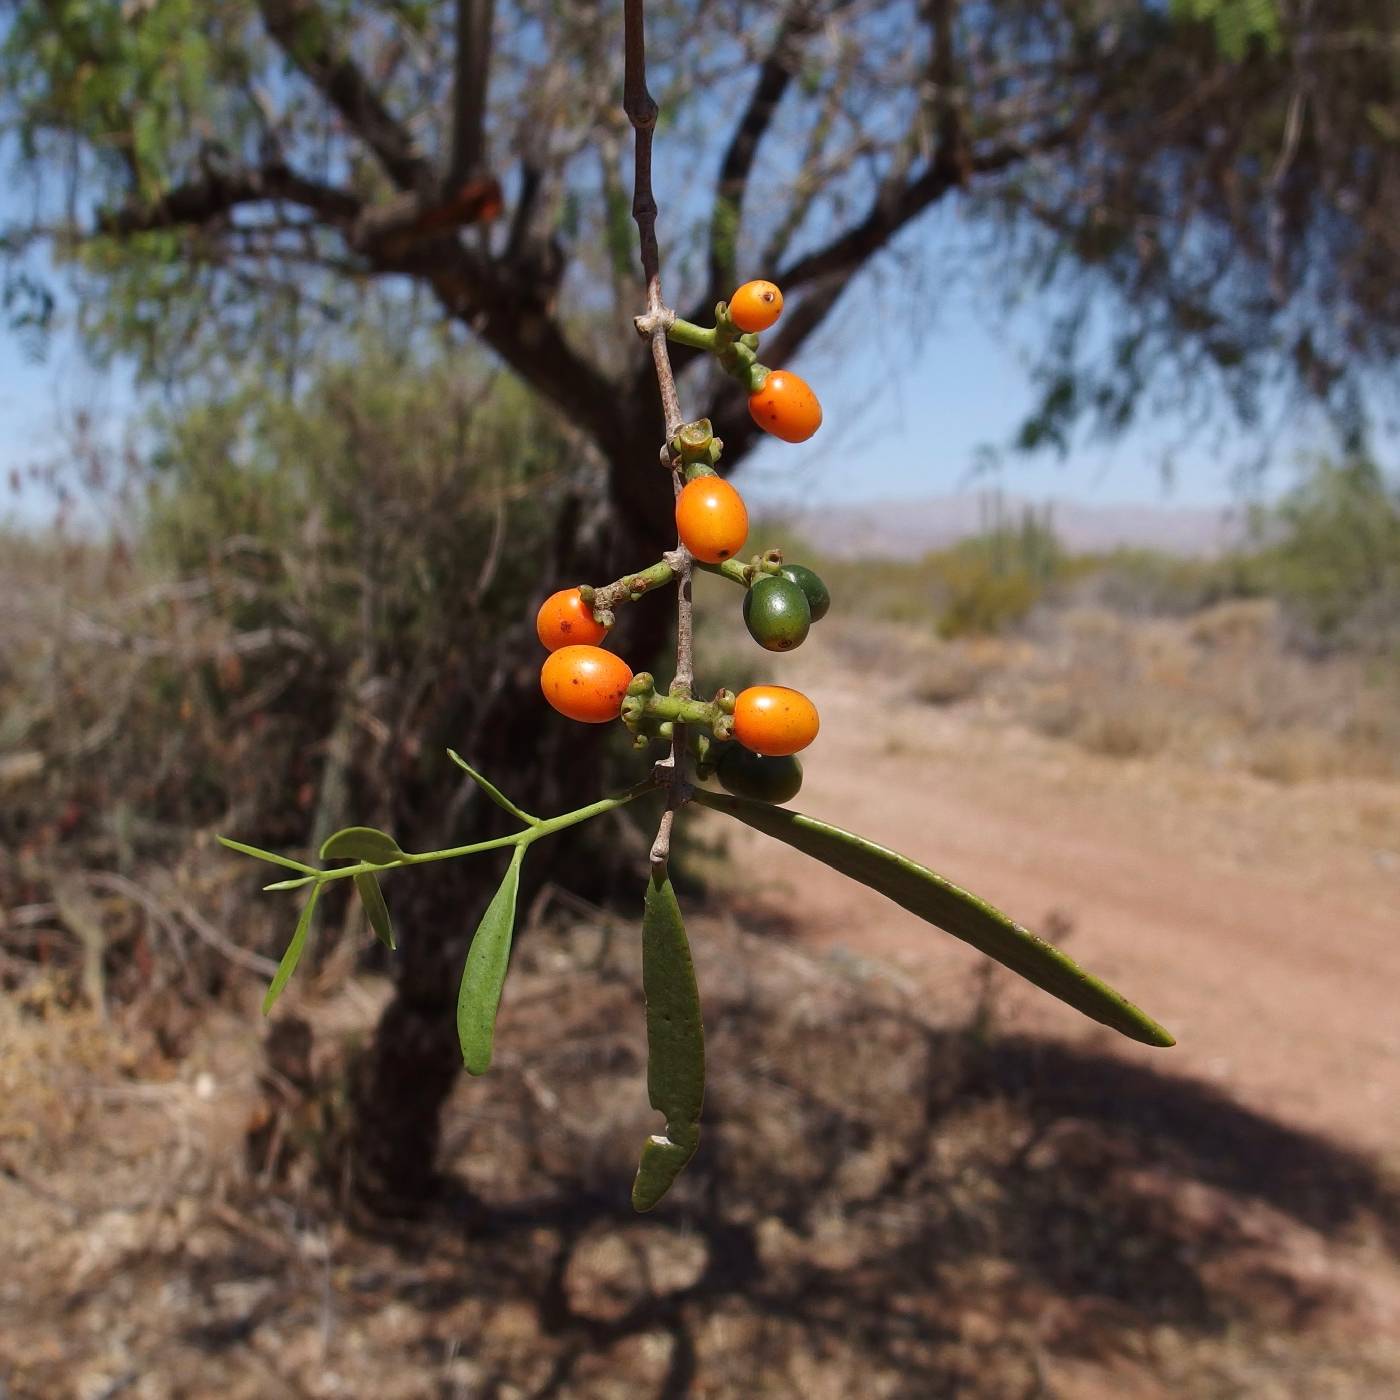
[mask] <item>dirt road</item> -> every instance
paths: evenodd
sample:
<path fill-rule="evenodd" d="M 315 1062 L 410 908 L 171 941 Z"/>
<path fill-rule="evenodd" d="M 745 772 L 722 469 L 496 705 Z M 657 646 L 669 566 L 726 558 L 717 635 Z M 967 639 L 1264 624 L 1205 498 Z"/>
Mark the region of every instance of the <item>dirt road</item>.
<path fill-rule="evenodd" d="M 796 807 L 906 851 L 1041 932 L 1060 915 L 1072 922 L 1067 950 L 1172 1030 L 1180 1044 L 1168 1052 L 1135 1046 L 1001 973 L 1003 1024 L 1104 1048 L 1213 1081 L 1255 1108 L 1400 1161 L 1400 790 L 1390 784 L 1349 781 L 1284 786 L 1243 774 L 1174 767 L 1163 761 L 1098 758 L 1028 732 L 910 701 L 870 714 L 866 679 L 842 676 L 828 658 L 792 659 L 782 676 L 818 699 L 824 721 Z M 765 906 L 789 918 L 806 941 L 896 963 L 950 1008 L 971 998 L 977 954 L 797 852 L 745 829 L 732 849 Z"/>

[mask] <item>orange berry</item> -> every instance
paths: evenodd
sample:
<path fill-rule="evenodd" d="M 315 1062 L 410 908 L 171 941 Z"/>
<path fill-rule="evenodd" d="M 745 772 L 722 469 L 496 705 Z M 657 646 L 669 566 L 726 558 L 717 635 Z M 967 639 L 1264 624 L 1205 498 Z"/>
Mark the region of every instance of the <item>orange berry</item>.
<path fill-rule="evenodd" d="M 541 673 L 541 686 L 545 697 L 551 706 L 566 717 L 585 723 L 605 723 L 618 717 L 627 688 L 633 677 L 632 669 L 618 656 L 591 645 L 568 645 L 552 652 L 545 661 Z"/>
<path fill-rule="evenodd" d="M 772 326 L 780 316 L 783 308 L 783 297 L 779 288 L 770 281 L 756 280 L 745 283 L 733 293 L 728 304 L 729 317 L 740 330 L 746 332 L 761 332 Z"/>
<path fill-rule="evenodd" d="M 716 564 L 736 555 L 746 542 L 748 531 L 748 514 L 741 496 L 731 485 L 716 476 L 703 476 L 686 483 L 676 502 L 675 517 L 680 540 L 696 559 L 706 563 Z"/>
<path fill-rule="evenodd" d="M 604 639 L 608 629 L 595 621 L 591 611 L 581 598 L 577 588 L 559 590 L 544 601 L 537 615 L 536 628 L 539 641 L 551 652 L 572 644 L 596 645 Z"/>
<path fill-rule="evenodd" d="M 789 371 L 775 370 L 768 374 L 761 389 L 749 396 L 750 415 L 759 427 L 783 440 L 795 443 L 808 440 L 822 424 L 822 409 L 814 393 L 805 381 Z"/>
<path fill-rule="evenodd" d="M 806 748 L 817 735 L 820 723 L 816 708 L 806 696 L 788 687 L 763 685 L 747 688 L 737 696 L 733 717 L 735 738 L 746 748 L 757 754 L 768 756 L 787 756 Z"/>

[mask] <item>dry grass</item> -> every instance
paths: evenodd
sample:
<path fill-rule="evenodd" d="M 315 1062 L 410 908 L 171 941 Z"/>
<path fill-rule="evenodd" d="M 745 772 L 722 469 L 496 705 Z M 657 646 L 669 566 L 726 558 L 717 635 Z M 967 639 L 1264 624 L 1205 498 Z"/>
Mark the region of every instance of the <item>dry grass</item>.
<path fill-rule="evenodd" d="M 1162 755 L 1212 769 L 1235 769 L 1283 783 L 1347 777 L 1390 779 L 1400 776 L 1400 676 L 1392 665 L 1345 654 L 1311 658 L 1290 648 L 1277 607 L 1269 599 L 1224 603 L 1184 618 L 1133 619 L 1099 607 L 1043 608 L 1021 638 L 938 642 L 922 630 L 877 623 L 838 624 L 829 631 L 844 662 L 885 679 L 899 678 L 905 694 L 936 707 L 963 705 L 993 724 L 1017 723 L 1100 756 L 1129 759 Z"/>
<path fill-rule="evenodd" d="M 336 1206 L 337 1093 L 380 998 L 373 982 L 295 1004 L 315 1036 L 304 1060 L 279 1036 L 279 1078 L 258 1063 L 251 1015 L 211 1012 L 178 1063 L 159 1054 L 152 1029 L 32 1005 L 5 1010 L 7 1112 L 0 1183 L 0 1372 L 14 1400 L 74 1395 L 723 1397 L 1130 1396 L 1370 1397 L 1399 1386 L 1400 1198 L 1365 1159 L 1259 1116 L 1207 1086 L 1061 1047 L 930 1019 L 925 998 L 876 965 L 818 961 L 714 918 L 693 921 L 713 1076 L 701 1153 L 669 1202 L 645 1219 L 628 1209 L 629 1172 L 648 1129 L 633 939 L 585 917 L 524 938 L 501 1022 L 499 1064 L 485 1080 L 462 1084 L 446 1123 L 446 1160 L 456 1183 L 412 1225 L 351 1230 Z"/>
<path fill-rule="evenodd" d="M 190 817 L 141 834 L 150 856 L 124 874 L 135 781 L 223 742 L 207 709 L 181 720 L 183 692 L 122 694 L 134 665 L 99 632 L 74 640 L 33 618 L 0 649 L 1 767 L 36 814 L 1 856 L 0 988 L 0 1391 L 11 1400 L 107 1396 L 800 1397 L 1371 1397 L 1400 1391 L 1400 1193 L 1367 1158 L 1254 1112 L 1209 1086 L 1031 1038 L 995 1035 L 995 1004 L 956 1020 L 890 971 L 868 962 L 818 961 L 714 916 L 693 923 L 713 1069 L 702 1152 L 671 1200 L 647 1220 L 632 1216 L 626 1192 L 648 1113 L 633 931 L 592 915 L 529 931 L 516 956 L 493 1075 L 461 1086 L 445 1124 L 446 1190 L 412 1226 L 346 1220 L 342 1177 L 346 1087 L 383 1000 L 383 983 L 351 975 L 358 945 L 328 928 L 263 1056 L 257 1040 L 258 949 L 277 942 L 245 912 L 256 875 L 190 848 Z M 1041 613 L 1020 639 L 944 643 L 900 623 L 831 617 L 822 633 L 871 687 L 1118 760 L 1158 755 L 1285 780 L 1398 772 L 1400 723 L 1393 691 L 1348 658 L 1312 661 L 1291 653 L 1269 605 L 1238 604 L 1145 623 L 1084 606 Z M 110 694 L 143 714 L 141 746 L 97 788 L 81 748 L 111 715 Z M 223 640 L 187 598 L 156 598 L 191 654 L 217 659 Z M 109 584 L 80 556 L 56 617 L 112 622 L 95 602 Z M 718 587 L 737 655 L 754 664 L 732 591 Z M 282 771 L 248 779 L 287 786 Z"/>

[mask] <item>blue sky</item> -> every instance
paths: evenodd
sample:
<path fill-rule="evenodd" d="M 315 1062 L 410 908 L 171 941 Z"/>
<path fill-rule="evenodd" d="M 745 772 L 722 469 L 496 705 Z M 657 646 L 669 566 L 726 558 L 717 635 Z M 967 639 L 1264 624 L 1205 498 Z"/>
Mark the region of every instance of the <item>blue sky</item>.
<path fill-rule="evenodd" d="M 945 314 L 911 356 L 892 349 L 853 369 L 830 350 L 819 348 L 799 365 L 823 398 L 826 424 L 816 439 L 800 448 L 775 443 L 764 446 L 744 469 L 742 484 L 759 501 L 843 502 L 940 495 L 995 483 L 1019 495 L 1117 502 L 1216 505 L 1232 500 L 1228 452 L 1218 460 L 1205 443 L 1182 451 L 1172 483 L 1163 482 L 1159 459 L 1180 425 L 1169 420 L 1147 425 L 1110 446 L 1085 445 L 1063 461 L 1053 455 L 1006 454 L 995 477 L 972 477 L 982 446 L 1003 445 L 1033 397 L 1021 350 L 968 309 Z M 86 408 L 114 435 L 138 406 L 128 376 L 88 366 L 74 338 L 60 327 L 42 360 L 35 361 L 15 336 L 0 332 L 0 473 L 52 456 L 62 448 L 61 425 L 76 407 Z"/>
<path fill-rule="evenodd" d="M 1173 418 L 1147 424 L 1110 445 L 1082 444 L 1064 460 L 1052 452 L 1031 455 L 1002 451 L 994 475 L 977 475 L 984 448 L 1003 448 L 1035 399 L 1023 347 L 966 308 L 944 314 L 913 355 L 878 359 L 864 372 L 845 369 L 832 353 L 819 350 L 801 367 L 824 401 L 824 430 L 801 450 L 777 443 L 766 443 L 744 469 L 742 482 L 756 499 L 847 502 L 942 495 L 996 485 L 1018 495 L 1112 502 L 1224 505 L 1234 500 L 1229 443 L 1218 458 L 1208 444 L 1190 445 L 1176 455 L 1172 481 L 1163 480 L 1162 455 L 1182 429 Z"/>
<path fill-rule="evenodd" d="M 845 502 L 927 497 L 994 485 L 1021 496 L 1115 503 L 1217 506 L 1236 501 L 1232 470 L 1248 445 L 1243 437 L 1190 440 L 1175 453 L 1171 480 L 1163 477 L 1162 456 L 1182 436 L 1182 422 L 1168 413 L 1109 444 L 1080 441 L 1068 457 L 1004 453 L 995 475 L 974 476 L 982 448 L 1003 448 L 1032 403 L 1034 392 L 1024 356 L 1034 339 L 1036 315 L 1055 309 L 1047 303 L 1023 305 L 1011 334 L 980 309 L 1002 299 L 990 282 L 1000 272 L 969 256 L 956 200 L 909 230 L 877 276 L 858 277 L 836 312 L 848 350 L 838 354 L 831 332 L 793 367 L 810 379 L 825 404 L 826 426 L 802 449 L 767 443 L 744 468 L 740 481 L 759 504 Z M 60 327 L 42 361 L 35 362 L 16 338 L 0 328 L 0 484 L 13 470 L 63 452 L 62 426 L 79 407 L 91 411 L 99 430 L 116 437 L 140 407 L 127 372 L 100 373 L 88 366 L 72 333 Z M 1274 492 L 1289 483 L 1296 459 L 1323 444 L 1296 436 L 1282 444 L 1266 489 Z M 21 197 L 14 185 L 0 188 L 0 227 L 8 204 Z M 1396 456 L 1394 431 L 1380 446 L 1383 458 Z M 689 166 L 670 166 L 682 188 L 690 179 Z M 918 317 L 918 344 L 911 350 L 908 322 Z M 0 518 L 14 500 L 0 489 Z M 661 231 L 664 254 L 669 231 L 663 216 Z"/>
<path fill-rule="evenodd" d="M 1247 443 L 1241 436 L 1191 440 L 1173 454 L 1173 475 L 1164 479 L 1162 456 L 1182 436 L 1182 422 L 1168 415 L 1146 422 L 1113 443 L 1082 442 L 1067 456 L 1002 452 L 994 474 L 977 474 L 987 448 L 1004 448 L 1035 397 L 1026 357 L 1033 347 L 1036 315 L 1053 308 L 1029 304 L 1010 330 L 985 310 L 995 299 L 963 261 L 961 274 L 922 317 L 916 336 L 899 323 L 920 300 L 889 265 L 858 278 L 809 352 L 794 366 L 812 382 L 825 406 L 823 431 L 806 446 L 766 443 L 743 468 L 739 482 L 757 505 L 842 503 L 937 496 L 997 486 L 1018 496 L 1133 505 L 1222 506 L 1239 500 L 1231 474 Z M 58 326 L 39 361 L 16 336 L 0 329 L 0 484 L 17 468 L 62 455 L 64 426 L 78 408 L 90 412 L 98 435 L 115 441 L 141 406 L 128 371 L 100 371 L 87 363 L 71 327 L 72 302 L 60 296 Z M 1297 459 L 1323 444 L 1296 438 L 1283 444 L 1261 494 L 1273 494 L 1288 484 Z M 31 492 L 17 498 L 0 488 L 0 517 L 44 518 L 51 503 Z M 948 229 L 926 229 L 917 261 L 937 266 Z"/>

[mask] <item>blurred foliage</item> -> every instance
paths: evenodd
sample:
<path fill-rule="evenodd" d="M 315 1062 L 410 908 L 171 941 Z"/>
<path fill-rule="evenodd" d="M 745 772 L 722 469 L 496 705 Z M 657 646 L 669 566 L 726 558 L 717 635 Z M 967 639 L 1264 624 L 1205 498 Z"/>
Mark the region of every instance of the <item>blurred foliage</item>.
<path fill-rule="evenodd" d="M 1077 592 L 1083 601 L 1096 603 L 1126 617 L 1186 617 L 1226 601 L 1263 596 L 1267 586 L 1253 554 L 1232 550 L 1218 556 L 1186 556 L 1148 548 L 1133 547 L 1117 549 L 1081 560 L 1085 576 Z"/>
<path fill-rule="evenodd" d="M 1276 508 L 1258 513 L 1254 529 L 1263 543 L 1255 563 L 1263 589 L 1281 597 L 1320 644 L 1366 649 L 1400 650 L 1400 488 L 1369 458 L 1358 458 L 1338 463 L 1321 460 Z"/>
<path fill-rule="evenodd" d="M 1023 622 L 1038 602 L 1093 567 L 1092 561 L 1069 555 L 1056 534 L 1050 513 L 1025 506 L 1018 513 L 994 501 L 982 532 L 912 561 L 888 559 L 822 560 L 815 565 L 832 586 L 833 595 L 855 610 L 887 621 L 929 626 L 942 638 L 999 634 Z"/>
<path fill-rule="evenodd" d="M 1285 5 L 1279 0 L 1015 0 L 943 8 L 890 0 L 737 8 L 725 0 L 651 0 L 649 61 L 667 135 L 697 158 L 656 167 L 667 232 L 669 298 L 703 315 L 744 267 L 780 278 L 802 319 L 784 327 L 786 359 L 832 310 L 854 275 L 955 189 L 962 191 L 967 239 L 940 242 L 936 278 L 906 260 L 897 273 L 899 301 L 936 295 L 951 258 L 968 257 L 1012 312 L 1049 288 L 1034 320 L 1040 400 L 1018 441 L 1065 451 L 1081 422 L 1114 434 L 1165 403 L 1198 420 L 1229 410 L 1250 426 L 1281 405 L 1320 404 L 1354 444 L 1363 440 L 1400 341 L 1396 256 L 1400 9 L 1390 0 Z M 619 8 L 505 0 L 494 9 L 484 150 L 510 205 L 495 232 L 474 229 L 428 244 L 366 238 L 362 218 L 404 197 L 447 201 L 454 192 L 453 69 L 461 7 L 445 0 L 147 0 L 121 5 L 83 0 L 0 0 L 0 130 L 32 195 L 0 226 L 0 286 L 24 272 L 27 252 L 41 243 L 80 279 L 84 327 L 107 349 L 131 353 L 148 376 L 216 374 L 268 334 L 333 334 L 369 279 L 419 291 L 423 318 L 453 319 L 481 338 L 608 449 L 641 427 L 643 358 L 617 329 L 634 309 L 625 136 L 617 109 Z M 742 405 L 713 384 L 695 411 L 722 416 L 733 459 L 747 443 Z"/>
<path fill-rule="evenodd" d="M 1251 43 L 1258 42 L 1269 52 L 1275 52 L 1283 43 L 1283 25 L 1277 0 L 1172 0 L 1171 9 L 1173 15 L 1183 20 L 1209 23 L 1213 28 L 1216 40 L 1222 55 L 1231 62 L 1238 62 L 1246 57 Z"/>
<path fill-rule="evenodd" d="M 539 569 L 569 484 L 586 472 L 561 429 L 512 378 L 434 338 L 414 345 L 366 338 L 337 359 L 306 367 L 307 388 L 293 397 L 271 391 L 257 374 L 186 410 L 171 410 L 152 425 L 153 445 L 106 540 L 33 535 L 5 542 L 2 584 L 16 602 L 0 625 L 0 890 L 21 903 L 42 896 L 55 869 L 106 870 L 142 878 L 155 865 L 180 861 L 212 826 L 303 849 L 348 819 L 389 820 L 398 802 L 449 821 L 459 781 L 441 751 L 450 739 L 464 744 L 483 698 L 501 683 L 500 636 L 529 626 Z"/>
<path fill-rule="evenodd" d="M 1216 555 L 1186 556 L 1143 547 L 1088 553 L 1069 552 L 1055 532 L 1052 515 L 1025 508 L 1013 519 L 998 506 L 984 531 L 916 560 L 874 559 L 860 561 L 816 558 L 816 565 L 848 608 L 881 620 L 927 626 L 945 639 L 1006 633 L 1025 621 L 1039 604 L 1067 599 L 1097 604 L 1128 617 L 1185 617 L 1234 600 L 1273 597 L 1283 606 L 1298 645 L 1390 653 L 1400 648 L 1400 488 L 1368 457 L 1340 461 L 1319 460 L 1277 504 L 1253 510 L 1246 539 L 1236 548 Z"/>
<path fill-rule="evenodd" d="M 1064 578 L 1072 566 L 1052 526 L 1048 509 L 1043 516 L 1027 506 L 1017 522 L 1001 520 L 981 534 L 929 558 L 945 594 L 937 625 L 938 634 L 946 639 L 972 635 L 996 635 L 1022 620 L 1051 585 Z"/>

